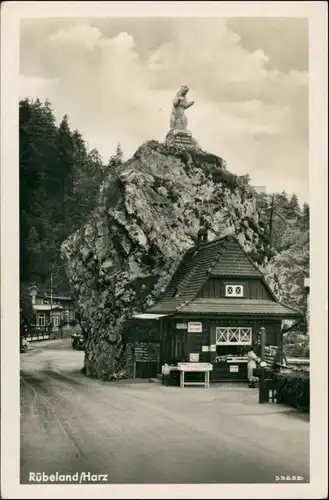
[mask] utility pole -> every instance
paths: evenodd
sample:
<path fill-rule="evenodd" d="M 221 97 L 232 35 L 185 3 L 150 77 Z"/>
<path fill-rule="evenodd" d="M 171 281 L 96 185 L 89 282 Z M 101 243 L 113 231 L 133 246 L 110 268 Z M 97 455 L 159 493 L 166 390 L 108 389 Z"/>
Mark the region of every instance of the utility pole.
<path fill-rule="evenodd" d="M 273 225 L 274 207 L 274 194 L 272 194 L 272 198 L 270 212 L 269 230 L 270 247 L 271 246 L 272 248 L 272 237 Z"/>
<path fill-rule="evenodd" d="M 268 391 L 266 391 L 265 384 L 265 365 L 266 367 L 265 358 L 266 336 L 266 331 L 264 327 L 260 327 L 260 334 L 261 354 L 260 356 L 261 360 L 260 365 L 259 388 L 259 403 L 264 403 L 268 402 Z"/>
<path fill-rule="evenodd" d="M 310 282 L 309 278 L 305 278 L 304 281 L 304 288 L 306 292 L 307 296 L 307 310 L 306 314 L 307 330 L 308 335 L 309 333 L 309 302 L 310 286 Z"/>
<path fill-rule="evenodd" d="M 50 279 L 50 306 L 51 304 L 50 313 L 50 322 L 51 330 L 53 327 L 53 317 L 52 313 L 53 305 L 53 274 L 51 270 Z"/>

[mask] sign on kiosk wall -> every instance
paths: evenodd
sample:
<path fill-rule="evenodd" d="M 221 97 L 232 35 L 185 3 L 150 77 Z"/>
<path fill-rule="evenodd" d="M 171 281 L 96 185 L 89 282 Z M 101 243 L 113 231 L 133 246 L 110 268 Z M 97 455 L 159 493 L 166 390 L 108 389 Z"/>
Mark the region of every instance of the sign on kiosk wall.
<path fill-rule="evenodd" d="M 189 361 L 192 362 L 199 362 L 199 353 L 190 353 L 189 357 Z"/>
<path fill-rule="evenodd" d="M 188 322 L 188 332 L 193 333 L 198 333 L 202 332 L 202 323 L 200 322 Z"/>
<path fill-rule="evenodd" d="M 181 329 L 179 330 L 186 329 L 187 329 L 187 324 L 185 323 L 176 323 L 176 329 Z"/>

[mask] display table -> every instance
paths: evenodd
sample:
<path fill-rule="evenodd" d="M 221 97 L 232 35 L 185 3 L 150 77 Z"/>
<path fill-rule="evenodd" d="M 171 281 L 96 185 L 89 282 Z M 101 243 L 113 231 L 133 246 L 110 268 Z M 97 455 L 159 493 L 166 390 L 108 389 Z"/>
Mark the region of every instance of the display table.
<path fill-rule="evenodd" d="M 212 381 L 215 382 L 246 382 L 248 379 L 247 367 L 248 363 L 248 358 L 244 356 L 219 356 L 213 366 Z"/>
<path fill-rule="evenodd" d="M 209 388 L 210 375 L 210 371 L 213 369 L 213 365 L 209 363 L 189 362 L 191 363 L 178 363 L 177 368 L 180 373 L 180 387 L 183 388 L 188 385 L 202 385 L 206 388 Z M 205 380 L 201 382 L 197 381 L 185 382 L 185 372 L 205 372 Z"/>

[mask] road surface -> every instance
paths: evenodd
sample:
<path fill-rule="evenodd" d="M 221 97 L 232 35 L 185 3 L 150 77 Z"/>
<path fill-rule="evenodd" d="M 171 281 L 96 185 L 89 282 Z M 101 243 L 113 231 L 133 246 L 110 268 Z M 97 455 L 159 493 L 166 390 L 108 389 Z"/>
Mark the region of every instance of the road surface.
<path fill-rule="evenodd" d="M 31 472 L 43 472 L 48 475 L 84 473 L 84 481 L 97 474 L 110 483 L 265 483 L 276 482 L 276 476 L 298 476 L 309 481 L 309 423 L 307 417 L 275 404 L 259 405 L 257 401 L 257 390 L 245 388 L 189 388 L 167 387 L 146 381 L 122 381 L 116 384 L 86 378 L 80 372 L 84 353 L 71 349 L 69 339 L 41 342 L 29 352 L 21 354 L 21 483 L 28 484 Z"/>

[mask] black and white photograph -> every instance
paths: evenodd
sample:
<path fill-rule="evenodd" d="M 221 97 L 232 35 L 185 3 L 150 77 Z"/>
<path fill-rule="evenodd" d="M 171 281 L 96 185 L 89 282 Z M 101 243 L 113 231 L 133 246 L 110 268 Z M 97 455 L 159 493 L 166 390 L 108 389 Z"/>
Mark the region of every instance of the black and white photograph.
<path fill-rule="evenodd" d="M 327 496 L 326 130 L 323 128 L 327 94 L 324 68 L 327 6 L 324 2 L 282 2 L 276 16 L 275 2 L 7 2 L 3 14 L 16 4 L 17 33 L 9 30 L 2 37 L 15 41 L 17 78 L 4 76 L 1 104 L 7 104 L 10 111 L 2 118 L 1 348 L 2 384 L 2 498 L 318 498 Z M 1 64 L 10 64 L 9 50 L 3 43 Z M 14 475 L 15 486 L 4 467 Z M 11 139 L 7 127 L 14 125 Z"/>

